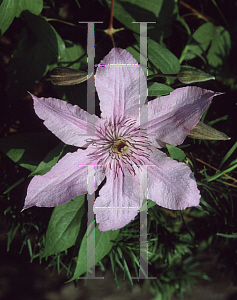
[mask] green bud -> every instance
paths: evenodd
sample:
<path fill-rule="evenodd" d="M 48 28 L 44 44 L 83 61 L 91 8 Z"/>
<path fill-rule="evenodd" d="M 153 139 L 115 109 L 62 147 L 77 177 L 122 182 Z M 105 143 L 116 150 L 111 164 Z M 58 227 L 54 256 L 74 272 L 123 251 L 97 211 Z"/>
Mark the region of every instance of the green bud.
<path fill-rule="evenodd" d="M 215 79 L 215 77 L 209 74 L 204 72 L 197 69 L 189 68 L 183 68 L 178 72 L 177 77 L 179 81 L 185 84 L 189 84 L 191 83 L 207 81 L 213 79 Z"/>
<path fill-rule="evenodd" d="M 201 122 L 199 122 L 191 131 L 188 135 L 188 137 L 199 139 L 212 140 L 229 140 L 230 138 L 225 134 L 215 129 L 208 125 Z"/>
<path fill-rule="evenodd" d="M 52 70 L 50 74 L 50 78 L 52 82 L 58 85 L 62 85 L 66 86 L 78 84 L 83 82 L 90 78 L 92 76 L 92 72 L 88 77 L 87 72 L 86 72 L 65 67 L 57 67 L 53 69 Z"/>

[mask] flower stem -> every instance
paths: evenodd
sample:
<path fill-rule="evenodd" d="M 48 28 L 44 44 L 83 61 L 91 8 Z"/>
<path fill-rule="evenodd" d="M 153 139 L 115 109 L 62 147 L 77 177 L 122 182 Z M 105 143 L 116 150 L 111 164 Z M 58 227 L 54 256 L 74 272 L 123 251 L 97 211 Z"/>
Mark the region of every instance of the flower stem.
<path fill-rule="evenodd" d="M 173 78 L 177 77 L 177 74 L 154 74 L 147 77 L 148 80 L 152 79 L 156 77 L 175 77 Z"/>
<path fill-rule="evenodd" d="M 113 46 L 114 48 L 115 46 L 115 44 L 113 36 L 113 32 L 114 30 L 113 25 L 113 21 L 114 5 L 114 0 L 111 0 L 111 4 L 110 17 L 110 21 L 109 26 L 107 31 L 111 38 L 111 39 Z"/>
<path fill-rule="evenodd" d="M 110 21 L 109 28 L 107 29 L 112 30 L 113 28 L 113 20 L 114 6 L 114 0 L 111 0 L 111 6 L 110 17 Z"/>

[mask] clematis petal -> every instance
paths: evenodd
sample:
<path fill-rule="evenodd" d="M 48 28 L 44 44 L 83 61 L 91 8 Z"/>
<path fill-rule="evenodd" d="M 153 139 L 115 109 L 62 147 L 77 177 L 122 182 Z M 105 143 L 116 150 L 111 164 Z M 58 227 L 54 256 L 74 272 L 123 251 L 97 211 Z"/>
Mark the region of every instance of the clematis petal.
<path fill-rule="evenodd" d="M 167 96 L 160 97 L 148 102 L 148 119 L 147 128 L 148 136 L 150 133 L 151 140 L 154 141 L 154 134 L 159 147 L 164 147 L 167 143 L 175 146 L 181 144 L 189 133 L 197 124 L 213 98 L 215 96 L 219 94 L 212 91 L 193 86 L 176 89 Z M 146 113 L 147 108 L 145 104 L 143 108 L 142 115 Z"/>
<path fill-rule="evenodd" d="M 87 155 L 90 153 L 90 146 L 85 150 L 80 149 L 76 152 L 67 154 L 47 173 L 42 176 L 35 176 L 31 181 L 28 188 L 23 210 L 33 206 L 44 207 L 52 207 L 63 204 L 67 202 L 76 196 L 88 193 L 92 194 L 95 190 L 88 191 L 87 182 L 88 176 L 95 176 L 94 189 L 96 190 L 106 175 L 101 171 L 103 170 L 101 166 L 95 166 L 95 175 L 92 169 L 88 174 L 88 165 L 90 162 Z"/>
<path fill-rule="evenodd" d="M 89 135 L 94 135 L 95 129 L 94 125 L 98 125 L 101 121 L 97 116 L 93 115 L 93 116 L 88 113 L 75 105 L 74 106 L 61 100 L 53 98 L 39 98 L 33 95 L 31 95 L 34 101 L 34 108 L 37 115 L 44 121 L 44 125 L 60 139 L 66 144 L 73 145 L 79 147 L 85 147 L 89 144 L 84 140 L 88 139 Z M 88 126 L 88 132 L 86 131 Z"/>
<path fill-rule="evenodd" d="M 126 171 L 124 177 L 120 169 L 118 175 L 115 180 L 113 171 L 108 172 L 106 175 L 107 179 L 106 184 L 102 188 L 99 193 L 99 197 L 96 198 L 94 205 L 94 212 L 96 215 L 96 222 L 99 223 L 99 228 L 101 231 L 114 230 L 118 229 L 124 226 L 134 219 L 137 214 L 142 203 L 140 205 L 139 176 L 135 176 Z"/>
<path fill-rule="evenodd" d="M 137 118 L 139 114 L 139 101 L 144 104 L 147 94 L 147 83 L 143 72 L 138 63 L 132 56 L 130 53 L 123 49 L 117 48 L 113 48 L 110 52 L 101 62 L 97 69 L 95 79 L 96 90 L 97 90 L 100 101 L 101 114 L 102 118 L 110 118 L 113 120 L 118 116 L 132 118 Z M 141 91 L 140 88 L 140 83 L 141 85 Z"/>
<path fill-rule="evenodd" d="M 168 157 L 162 152 L 160 150 L 156 149 L 150 157 L 150 161 L 155 166 L 148 166 L 148 199 L 152 200 L 161 206 L 169 209 L 178 210 L 193 206 L 199 206 L 200 194 L 194 177 L 191 171 L 188 166 L 184 163 L 178 162 Z"/>

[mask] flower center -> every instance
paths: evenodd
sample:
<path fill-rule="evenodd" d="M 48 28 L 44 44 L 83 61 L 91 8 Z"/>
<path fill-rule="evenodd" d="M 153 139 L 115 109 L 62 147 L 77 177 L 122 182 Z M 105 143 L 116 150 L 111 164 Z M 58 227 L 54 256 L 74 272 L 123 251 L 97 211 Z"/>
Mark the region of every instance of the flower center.
<path fill-rule="evenodd" d="M 112 147 L 112 151 L 116 153 L 120 153 L 122 155 L 128 153 L 129 149 L 129 147 L 128 143 L 124 140 L 125 141 L 121 140 L 117 140 L 119 141 L 115 141 Z"/>
<path fill-rule="evenodd" d="M 136 167 L 140 168 L 141 165 L 146 165 L 149 161 L 149 157 L 151 150 L 151 144 L 148 138 L 146 133 L 137 125 L 135 120 L 129 120 L 131 119 L 123 120 L 120 119 L 113 122 L 106 121 L 100 128 L 96 128 L 96 138 L 91 140 L 91 144 L 95 147 L 95 151 L 89 155 L 94 163 L 102 165 L 105 171 L 107 168 L 114 169 L 115 173 L 115 177 L 118 173 L 118 171 L 120 168 L 124 176 L 124 170 L 127 169 L 130 173 L 135 175 Z"/>

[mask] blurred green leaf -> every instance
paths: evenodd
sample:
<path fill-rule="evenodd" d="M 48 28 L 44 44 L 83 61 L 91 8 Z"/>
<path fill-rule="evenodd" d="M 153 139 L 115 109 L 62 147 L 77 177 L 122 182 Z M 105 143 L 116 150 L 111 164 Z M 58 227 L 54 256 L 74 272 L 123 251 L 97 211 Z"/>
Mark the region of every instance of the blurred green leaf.
<path fill-rule="evenodd" d="M 54 28 L 43 18 L 39 16 L 36 16 L 26 11 L 23 15 L 24 19 L 26 20 L 29 27 L 36 37 L 37 39 L 45 49 L 45 50 L 49 52 L 52 57 L 52 59 L 56 62 L 63 59 L 65 55 L 65 44 L 61 37 L 58 34 Z"/>
<path fill-rule="evenodd" d="M 225 28 L 221 26 L 216 26 L 210 22 L 202 25 L 195 31 L 192 37 L 193 38 L 191 44 L 187 46 L 187 51 L 185 55 L 185 59 L 188 60 L 195 58 L 196 56 L 203 57 L 203 54 L 208 50 L 206 58 L 210 66 L 215 67 L 221 66 L 228 55 L 231 47 L 231 40 L 229 32 Z"/>
<path fill-rule="evenodd" d="M 107 231 L 103 232 L 99 230 L 98 225 L 99 224 L 97 224 L 93 233 L 90 229 L 92 224 L 90 224 L 88 229 L 89 235 L 88 237 L 87 235 L 87 231 L 82 241 L 80 249 L 79 248 L 78 258 L 75 271 L 73 277 L 69 280 L 71 281 L 77 278 L 86 272 L 87 272 L 87 251 L 91 251 L 91 255 L 93 255 L 93 249 L 88 249 L 87 246 L 87 242 L 91 245 L 95 245 L 95 264 L 97 264 L 104 256 L 108 254 L 111 249 L 113 244 L 110 240 L 115 240 L 118 235 L 120 230 L 112 231 Z M 94 267 L 90 263 L 89 261 L 89 268 Z M 93 243 L 94 239 L 95 237 L 95 243 Z"/>
<path fill-rule="evenodd" d="M 145 200 L 144 203 L 140 209 L 140 211 L 144 211 L 156 205 L 157 204 L 153 201 L 149 200 Z"/>
<path fill-rule="evenodd" d="M 47 230 L 46 235 L 46 239 L 44 251 L 42 257 L 43 257 L 58 253 L 67 249 L 74 245 L 76 241 L 81 225 L 81 220 L 85 212 L 85 208 L 84 203 L 85 199 L 85 195 L 80 195 L 82 196 L 77 196 L 70 201 L 62 205 L 55 207 L 51 216 Z"/>
<path fill-rule="evenodd" d="M 214 119 L 214 120 L 208 122 L 208 125 L 211 126 L 217 123 L 218 122 L 225 120 L 228 120 L 229 115 L 225 115 L 219 118 Z"/>
<path fill-rule="evenodd" d="M 153 65 L 164 74 L 176 74 L 178 73 L 180 69 L 180 65 L 179 61 L 175 55 L 166 48 L 161 46 L 156 42 L 154 40 L 148 39 L 148 58 Z"/>
<path fill-rule="evenodd" d="M 148 20 L 151 22 L 155 22 L 157 19 L 155 12 L 159 12 L 162 3 L 158 3 L 157 1 L 153 0 L 149 1 L 149 3 L 147 3 L 141 0 L 131 0 L 129 1 L 119 0 L 114 2 L 114 17 L 117 19 L 128 28 L 133 31 L 137 33 L 141 32 L 140 31 L 140 26 L 141 25 L 132 23 L 139 20 L 140 21 L 147 22 Z M 106 0 L 110 8 L 111 6 L 111 0 Z"/>
<path fill-rule="evenodd" d="M 86 50 L 79 44 L 74 44 L 73 42 L 66 40 L 65 41 L 65 52 L 64 57 L 60 58 L 58 62 L 58 66 L 66 66 L 67 68 L 68 64 L 70 64 L 70 68 L 76 69 L 78 70 L 79 69 L 87 71 L 87 57 Z M 72 64 L 71 65 L 72 62 L 76 62 Z M 77 59 L 82 58 L 79 60 Z"/>
<path fill-rule="evenodd" d="M 207 54 L 207 58 L 209 65 L 215 68 L 219 66 L 224 65 L 223 64 L 225 60 L 228 55 L 231 48 L 231 40 L 229 32 L 223 27 L 221 26 L 215 26 L 213 30 L 212 37 L 212 41 L 209 49 Z"/>
<path fill-rule="evenodd" d="M 36 15 L 40 14 L 43 8 L 43 0 L 33 0 L 35 1 L 29 0 L 3 0 L 0 7 L 0 35 L 2 35 L 8 28 L 11 24 L 14 19 L 14 17 L 19 17 L 22 12 L 23 11 L 27 10 Z"/>
<path fill-rule="evenodd" d="M 47 70 L 47 66 L 50 62 L 52 58 L 49 51 L 32 35 L 28 35 L 24 27 L 20 34 L 19 38 L 19 42 L 16 49 L 13 53 L 9 62 L 9 66 L 7 72 L 8 77 L 8 81 L 7 90 L 9 99 L 12 100 L 18 99 L 18 98 L 32 88 L 35 83 L 43 77 Z"/>
<path fill-rule="evenodd" d="M 24 27 L 20 33 L 18 47 L 13 53 L 9 63 L 8 74 L 8 83 L 7 90 L 9 99 L 13 100 L 25 93 L 38 81 L 46 74 L 49 64 L 56 63 L 60 60 L 64 59 L 65 55 L 65 43 L 57 33 L 54 28 L 50 25 L 42 18 L 34 15 L 26 11 L 25 10 L 23 15 L 34 34 L 28 33 Z"/>
<path fill-rule="evenodd" d="M 228 238 L 232 238 L 236 239 L 237 237 L 237 233 L 227 234 L 217 233 L 217 235 L 223 237 Z"/>
<path fill-rule="evenodd" d="M 220 172 L 216 172 L 216 174 L 207 178 L 207 182 L 211 182 L 211 181 L 215 180 L 220 177 L 224 174 L 228 173 L 233 170 L 237 168 L 237 163 L 235 163 L 229 167 L 226 167 L 228 168 Z"/>
<path fill-rule="evenodd" d="M 140 51 L 138 46 L 136 45 L 132 46 L 134 47 L 130 46 L 125 49 L 131 54 L 132 54 L 133 57 L 139 62 L 140 62 Z"/>
<path fill-rule="evenodd" d="M 6 31 L 11 24 L 16 14 L 18 4 L 17 1 L 13 0 L 3 0 L 0 7 L 0 37 Z"/>
<path fill-rule="evenodd" d="M 152 83 L 148 83 L 148 96 L 154 96 L 159 97 L 161 96 L 170 94 L 173 90 L 170 86 L 156 82 Z"/>
<path fill-rule="evenodd" d="M 25 179 L 25 177 L 22 178 L 9 187 L 7 190 L 5 190 L 3 194 L 7 194 L 9 192 L 24 181 Z"/>
<path fill-rule="evenodd" d="M 235 151 L 237 148 L 237 142 L 235 142 L 235 143 L 231 148 L 226 154 L 221 161 L 219 166 L 218 169 L 222 169 L 221 168 L 224 164 Z"/>
<path fill-rule="evenodd" d="M 30 175 L 31 176 L 39 175 L 43 175 L 49 171 L 51 170 L 51 169 L 58 161 L 63 152 L 65 145 L 66 144 L 60 143 L 52 150 L 48 153 L 42 161 L 37 167 Z"/>
<path fill-rule="evenodd" d="M 16 17 L 19 17 L 22 12 L 22 11 L 27 10 L 31 12 L 32 14 L 39 15 L 41 12 L 43 8 L 43 0 L 33 0 L 35 1 L 29 0 L 19 0 L 18 3 L 16 14 Z"/>
<path fill-rule="evenodd" d="M 135 46 L 130 46 L 125 49 L 138 61 L 139 64 L 140 60 L 140 50 L 138 45 L 133 45 Z M 150 61 L 148 58 L 148 68 L 150 76 L 152 74 L 158 73 L 157 72 L 157 71 L 155 67 Z M 144 75 L 147 76 L 147 74 Z"/>
<path fill-rule="evenodd" d="M 195 31 L 192 37 L 192 42 L 187 47 L 187 51 L 185 57 L 185 59 L 189 60 L 194 58 L 197 56 L 201 56 L 203 52 L 205 52 L 207 49 L 212 39 L 212 36 L 214 27 L 213 23 L 209 22 L 202 25 Z"/>
<path fill-rule="evenodd" d="M 79 44 L 74 44 L 72 41 L 64 40 L 65 46 L 65 54 L 63 58 L 59 59 L 57 63 L 51 64 L 48 67 L 48 71 L 50 71 L 55 68 L 58 67 L 69 67 L 73 69 L 80 70 L 78 69 L 87 71 L 87 57 L 86 50 Z"/>
<path fill-rule="evenodd" d="M 0 140 L 0 151 L 4 152 L 9 158 L 21 166 L 33 172 L 42 160 L 51 149 L 58 143 L 58 139 L 54 137 L 49 133 L 41 133 L 23 133 L 7 137 Z"/>
<path fill-rule="evenodd" d="M 177 11 L 177 5 L 174 0 L 159 0 L 161 1 L 153 0 L 148 1 L 138 0 L 117 0 L 114 4 L 114 17 L 120 21 L 124 26 L 135 32 L 139 34 L 140 32 L 140 24 L 136 24 L 132 22 L 148 22 L 148 36 L 156 41 L 160 41 L 161 36 L 163 38 L 167 37 L 171 34 L 172 30 L 172 17 Z M 111 6 L 111 0 L 106 0 L 110 9 Z"/>
<path fill-rule="evenodd" d="M 183 162 L 186 156 L 184 152 L 180 149 L 174 146 L 167 144 L 166 145 L 166 146 L 169 152 L 171 158 L 172 158 L 180 162 Z"/>

